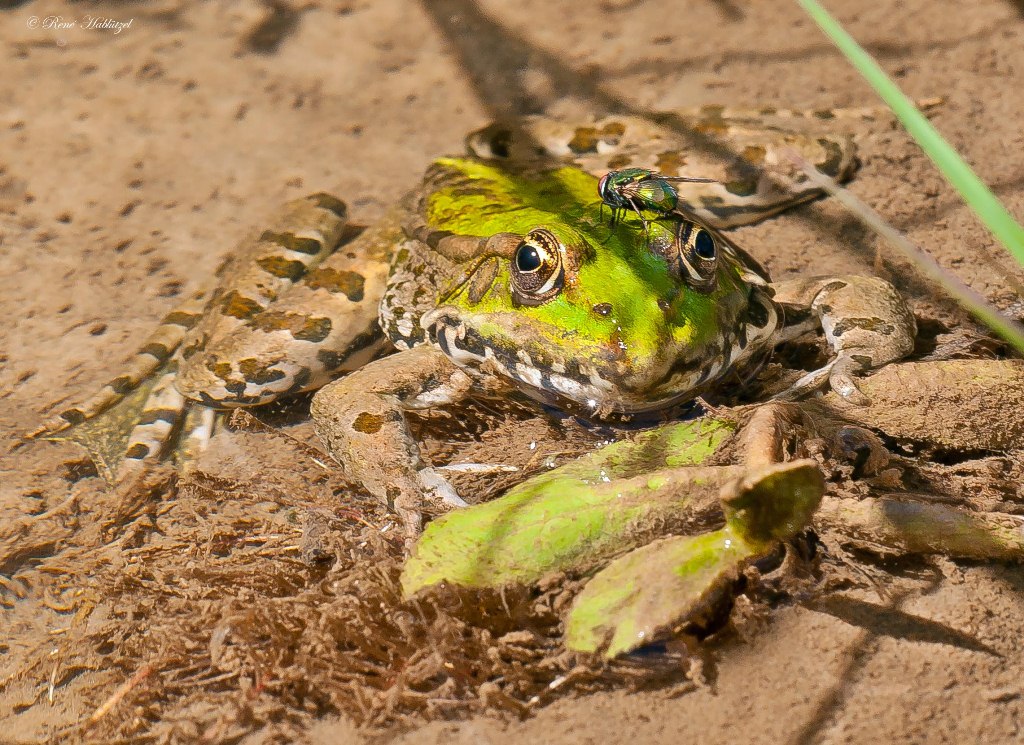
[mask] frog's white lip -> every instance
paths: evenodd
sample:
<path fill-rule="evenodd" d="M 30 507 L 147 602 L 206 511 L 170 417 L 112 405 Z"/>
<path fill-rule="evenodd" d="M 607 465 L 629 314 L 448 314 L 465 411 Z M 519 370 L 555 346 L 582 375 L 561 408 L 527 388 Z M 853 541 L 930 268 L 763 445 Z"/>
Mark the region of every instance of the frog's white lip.
<path fill-rule="evenodd" d="M 550 400 L 551 394 L 568 399 L 593 411 L 606 407 L 610 398 L 614 398 L 615 387 L 593 370 L 580 367 L 581 378 L 586 374 L 587 380 L 570 377 L 562 365 L 560 371 L 542 369 L 534 365 L 528 354 L 522 352 L 515 358 L 485 343 L 483 338 L 460 318 L 456 308 L 438 308 L 424 315 L 421 320 L 422 325 L 443 352 L 459 366 L 474 368 L 486 365 L 489 371 L 494 371 L 516 382 L 526 394 L 543 401 Z"/>
<path fill-rule="evenodd" d="M 680 400 L 685 395 L 675 392 L 662 399 L 633 398 L 599 374 L 594 366 L 579 363 L 567 365 L 557 362 L 546 369 L 536 366 L 528 353 L 520 350 L 514 358 L 504 351 L 488 345 L 474 329 L 461 319 L 455 308 L 438 308 L 424 315 L 421 320 L 422 325 L 441 350 L 459 366 L 473 369 L 485 366 L 489 372 L 494 372 L 512 380 L 523 393 L 544 403 L 569 402 L 584 410 L 587 415 L 601 417 L 615 413 L 632 414 L 662 409 Z"/>

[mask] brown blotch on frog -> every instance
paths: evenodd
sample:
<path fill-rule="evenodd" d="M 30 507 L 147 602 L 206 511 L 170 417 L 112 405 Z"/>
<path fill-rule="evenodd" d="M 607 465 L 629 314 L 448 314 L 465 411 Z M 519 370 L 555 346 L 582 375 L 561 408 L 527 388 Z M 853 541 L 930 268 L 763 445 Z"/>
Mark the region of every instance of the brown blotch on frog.
<path fill-rule="evenodd" d="M 254 328 L 268 332 L 279 331 L 288 331 L 295 339 L 317 343 L 325 340 L 332 330 L 332 323 L 330 319 L 325 317 L 311 317 L 304 314 L 293 312 L 265 312 L 253 320 L 251 324 Z"/>
<path fill-rule="evenodd" d="M 258 259 L 256 263 L 265 271 L 275 277 L 286 279 L 295 282 L 305 271 L 306 267 L 302 262 L 295 260 L 291 260 L 278 256 L 268 256 Z"/>
<path fill-rule="evenodd" d="M 380 431 L 386 421 L 386 417 L 366 412 L 361 412 L 355 419 L 353 423 L 353 429 L 364 434 L 374 434 Z"/>
<path fill-rule="evenodd" d="M 251 318 L 261 312 L 264 308 L 258 302 L 244 296 L 234 289 L 226 294 L 225 294 L 221 302 L 222 314 L 239 319 L 246 319 Z"/>
<path fill-rule="evenodd" d="M 286 377 L 286 373 L 280 370 L 274 370 L 271 365 L 260 361 L 255 358 L 247 358 L 239 361 L 238 366 L 239 370 L 246 381 L 258 385 L 263 385 L 275 382 Z"/>
<path fill-rule="evenodd" d="M 364 292 L 365 278 L 360 273 L 344 270 L 338 270 L 328 267 L 324 267 L 311 272 L 306 282 L 307 286 L 313 289 L 324 289 L 332 293 L 342 293 L 352 302 L 359 302 L 364 298 Z"/>
<path fill-rule="evenodd" d="M 300 237 L 288 232 L 282 232 L 264 231 L 260 236 L 259 240 L 262 242 L 268 242 L 296 252 L 311 255 L 319 254 L 323 248 L 322 242 L 312 238 Z"/>

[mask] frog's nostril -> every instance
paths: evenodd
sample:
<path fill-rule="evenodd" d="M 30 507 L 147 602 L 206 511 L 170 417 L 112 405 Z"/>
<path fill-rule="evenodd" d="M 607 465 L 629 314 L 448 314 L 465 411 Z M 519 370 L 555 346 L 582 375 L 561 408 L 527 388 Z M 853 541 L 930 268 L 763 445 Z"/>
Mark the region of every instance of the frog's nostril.
<path fill-rule="evenodd" d="M 593 310 L 598 314 L 606 317 L 611 314 L 613 309 L 610 303 L 604 302 L 606 303 L 598 303 L 593 306 Z"/>

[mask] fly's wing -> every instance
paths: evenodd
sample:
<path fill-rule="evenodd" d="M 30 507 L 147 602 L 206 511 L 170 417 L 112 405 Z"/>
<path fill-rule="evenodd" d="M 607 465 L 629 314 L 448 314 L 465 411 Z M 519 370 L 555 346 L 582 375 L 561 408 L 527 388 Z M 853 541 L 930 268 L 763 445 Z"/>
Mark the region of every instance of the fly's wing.
<path fill-rule="evenodd" d="M 675 177 L 658 174 L 659 179 L 667 182 L 676 184 L 685 183 L 715 183 L 715 179 L 709 178 L 704 178 L 680 176 Z"/>
<path fill-rule="evenodd" d="M 644 209 L 648 209 L 664 213 L 670 211 L 675 208 L 678 198 L 676 190 L 665 180 L 658 178 L 647 178 L 625 185 L 622 189 L 623 195 L 631 199 L 633 203 Z"/>
<path fill-rule="evenodd" d="M 626 185 L 622 188 L 623 195 L 631 198 L 643 207 L 665 213 L 674 210 L 679 200 L 679 189 L 672 184 L 701 183 L 715 183 L 713 179 L 703 178 L 677 177 L 664 176 L 660 174 L 653 174 L 649 177 L 644 178 Z"/>

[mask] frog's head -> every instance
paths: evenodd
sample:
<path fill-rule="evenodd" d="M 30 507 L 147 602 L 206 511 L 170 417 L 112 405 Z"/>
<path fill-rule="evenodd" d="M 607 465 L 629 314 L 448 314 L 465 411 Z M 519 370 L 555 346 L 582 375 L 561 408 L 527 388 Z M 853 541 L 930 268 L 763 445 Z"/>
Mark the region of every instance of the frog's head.
<path fill-rule="evenodd" d="M 722 237 L 702 225 L 684 219 L 658 220 L 645 227 L 636 219 L 626 219 L 613 229 L 602 218 L 595 177 L 570 167 L 518 176 L 476 161 L 448 160 L 434 166 L 448 171 L 425 201 L 427 223 L 437 234 L 476 239 L 474 250 L 461 252 L 460 273 L 438 296 L 436 309 L 421 319 L 443 351 L 459 364 L 480 367 L 513 379 L 529 394 L 541 399 L 566 399 L 595 415 L 657 409 L 696 394 L 701 388 L 762 350 L 777 323 L 777 314 L 759 267 Z"/>

